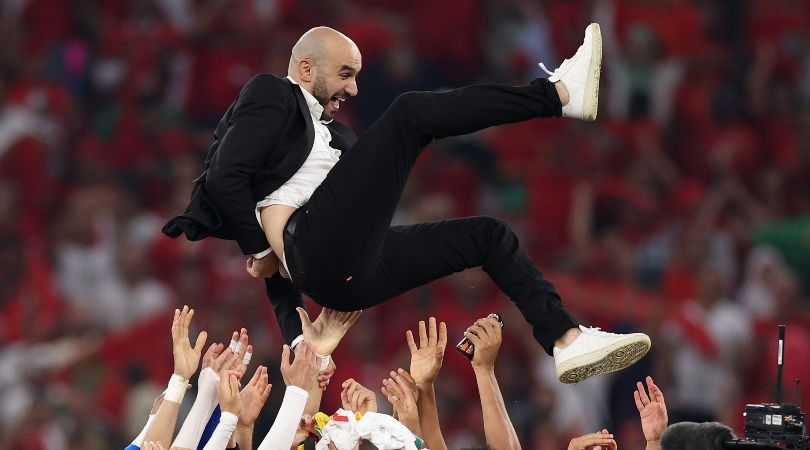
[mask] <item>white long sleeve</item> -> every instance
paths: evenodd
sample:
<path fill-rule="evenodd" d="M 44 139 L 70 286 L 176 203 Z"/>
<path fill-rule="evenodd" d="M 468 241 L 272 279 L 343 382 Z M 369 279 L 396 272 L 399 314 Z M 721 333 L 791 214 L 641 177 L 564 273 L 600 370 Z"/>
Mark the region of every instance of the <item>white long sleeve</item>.
<path fill-rule="evenodd" d="M 230 439 L 237 425 L 238 419 L 239 417 L 230 412 L 222 412 L 218 424 L 209 440 L 203 449 L 204 450 L 225 450 Z"/>
<path fill-rule="evenodd" d="M 218 403 L 216 393 L 216 388 L 219 381 L 219 377 L 213 369 L 209 367 L 202 370 L 198 378 L 199 389 L 193 405 L 172 445 L 174 447 L 189 448 L 193 449 L 197 447 L 206 425 Z"/>
<path fill-rule="evenodd" d="M 287 386 L 283 400 L 275 420 L 271 428 L 257 450 L 268 450 L 289 449 L 293 443 L 294 438 L 301 418 L 304 412 L 309 393 L 303 389 L 297 386 Z"/>
<path fill-rule="evenodd" d="M 143 442 L 148 431 L 151 425 L 154 421 L 156 417 L 156 414 L 150 414 L 144 427 L 138 436 L 132 441 L 131 445 L 135 446 L 139 448 L 142 447 Z"/>

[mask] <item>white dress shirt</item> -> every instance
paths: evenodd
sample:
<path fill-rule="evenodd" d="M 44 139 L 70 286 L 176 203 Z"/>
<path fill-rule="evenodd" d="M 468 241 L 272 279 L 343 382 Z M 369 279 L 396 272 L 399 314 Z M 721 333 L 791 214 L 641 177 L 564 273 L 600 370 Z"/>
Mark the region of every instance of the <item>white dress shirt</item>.
<path fill-rule="evenodd" d="M 314 96 L 305 89 L 299 85 L 307 103 L 313 122 L 315 135 L 312 149 L 304 163 L 294 175 L 275 191 L 257 203 L 255 213 L 261 227 L 261 210 L 265 207 L 273 205 L 285 205 L 299 208 L 307 202 L 316 188 L 321 184 L 334 165 L 338 162 L 341 152 L 329 146 L 331 139 L 331 133 L 326 125 L 332 121 L 321 120 L 324 108 Z M 271 248 L 253 256 L 259 259 L 271 253 Z M 297 82 L 288 76 L 288 80 L 297 85 Z M 286 269 L 287 265 L 283 258 L 280 258 Z"/>

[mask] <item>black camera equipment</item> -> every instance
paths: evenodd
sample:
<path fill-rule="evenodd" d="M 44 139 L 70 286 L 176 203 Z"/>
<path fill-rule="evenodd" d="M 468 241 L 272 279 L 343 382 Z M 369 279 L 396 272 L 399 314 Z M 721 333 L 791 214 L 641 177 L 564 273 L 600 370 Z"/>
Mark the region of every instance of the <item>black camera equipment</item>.
<path fill-rule="evenodd" d="M 745 438 L 728 440 L 724 443 L 724 447 L 732 449 L 740 448 L 747 449 L 810 449 L 810 436 L 808 436 L 805 424 L 805 415 L 800 406 L 789 404 L 782 404 L 782 376 L 784 359 L 785 325 L 779 325 L 778 349 L 777 358 L 777 374 L 776 403 L 752 404 L 746 405 L 744 413 L 745 420 L 744 431 Z M 796 379 L 797 392 L 800 380 Z"/>

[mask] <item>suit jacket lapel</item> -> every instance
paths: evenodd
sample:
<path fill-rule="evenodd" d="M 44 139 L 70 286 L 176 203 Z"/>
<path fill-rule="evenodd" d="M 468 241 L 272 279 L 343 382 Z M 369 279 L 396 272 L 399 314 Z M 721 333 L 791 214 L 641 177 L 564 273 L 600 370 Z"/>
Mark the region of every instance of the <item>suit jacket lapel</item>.
<path fill-rule="evenodd" d="M 298 105 L 300 113 L 303 115 L 306 125 L 306 147 L 305 151 L 307 155 L 310 153 L 314 142 L 314 127 L 311 114 L 303 94 L 299 86 L 295 85 L 287 80 L 293 89 Z"/>

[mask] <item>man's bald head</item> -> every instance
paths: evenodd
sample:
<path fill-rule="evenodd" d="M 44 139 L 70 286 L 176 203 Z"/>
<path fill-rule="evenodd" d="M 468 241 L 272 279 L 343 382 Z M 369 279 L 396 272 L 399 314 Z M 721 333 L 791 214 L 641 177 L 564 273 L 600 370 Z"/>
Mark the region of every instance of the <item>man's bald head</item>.
<path fill-rule="evenodd" d="M 356 45 L 349 37 L 334 29 L 322 26 L 310 29 L 301 36 L 292 49 L 288 72 L 289 75 L 295 78 L 294 73 L 298 64 L 302 60 L 309 59 L 316 65 L 323 62 L 326 56 L 335 52 L 344 51 L 355 51 L 360 52 Z"/>
<path fill-rule="evenodd" d="M 331 119 L 340 108 L 340 103 L 358 94 L 358 90 L 356 78 L 362 66 L 360 51 L 354 42 L 345 35 L 331 28 L 325 27 L 317 27 L 305 32 L 293 47 L 287 74 L 298 83 L 300 87 L 313 95 L 324 108 L 322 119 Z"/>

